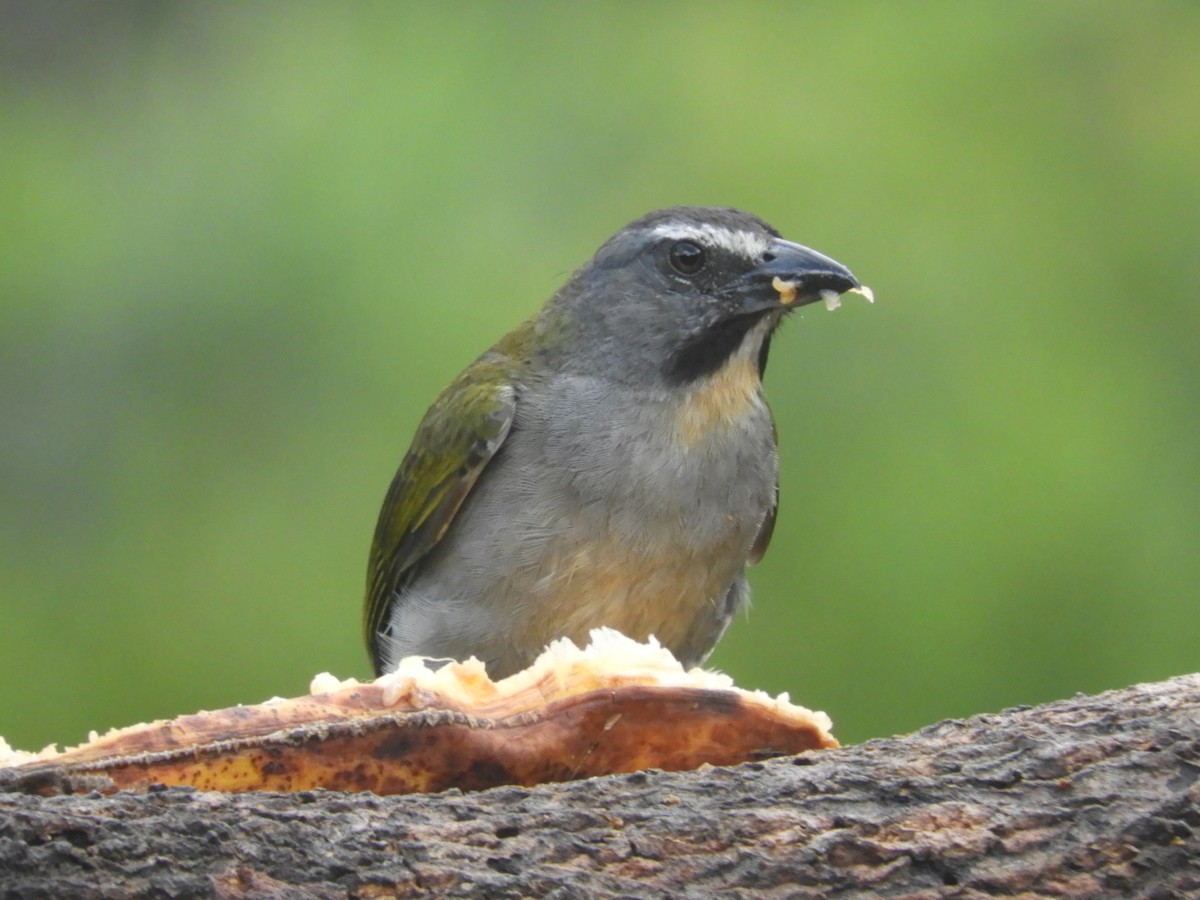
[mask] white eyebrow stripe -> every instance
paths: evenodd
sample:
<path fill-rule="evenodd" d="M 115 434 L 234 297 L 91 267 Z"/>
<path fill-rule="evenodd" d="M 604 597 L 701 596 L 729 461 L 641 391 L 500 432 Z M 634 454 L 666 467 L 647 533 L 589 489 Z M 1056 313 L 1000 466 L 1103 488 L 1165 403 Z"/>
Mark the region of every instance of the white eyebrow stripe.
<path fill-rule="evenodd" d="M 695 241 L 699 243 L 721 248 L 750 260 L 756 260 L 768 249 L 771 239 L 766 235 L 740 230 L 733 230 L 708 224 L 693 224 L 678 222 L 668 222 L 656 226 L 650 233 L 657 237 Z"/>

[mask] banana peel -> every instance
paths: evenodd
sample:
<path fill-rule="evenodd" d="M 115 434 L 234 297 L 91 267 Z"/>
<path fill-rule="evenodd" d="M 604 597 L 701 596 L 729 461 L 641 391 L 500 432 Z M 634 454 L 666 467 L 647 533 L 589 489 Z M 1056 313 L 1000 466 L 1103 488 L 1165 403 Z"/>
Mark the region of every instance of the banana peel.
<path fill-rule="evenodd" d="M 297 791 L 318 789 L 396 794 L 536 784 L 654 768 L 680 772 L 705 764 L 726 765 L 837 746 L 827 715 L 792 705 L 787 698 L 737 689 L 726 675 L 699 669 L 687 671 L 654 640 L 641 645 L 609 629 L 597 629 L 583 651 L 567 640 L 554 641 L 529 669 L 493 683 L 478 659 L 431 668 L 418 657 L 402 661 L 397 671 L 365 684 L 318 675 L 308 696 L 205 712 L 118 729 L 62 752 L 14 753 L 0 740 L 0 781 L 0 788 L 47 795 L 93 791 L 144 790 L 153 785 L 186 785 L 214 791 Z"/>

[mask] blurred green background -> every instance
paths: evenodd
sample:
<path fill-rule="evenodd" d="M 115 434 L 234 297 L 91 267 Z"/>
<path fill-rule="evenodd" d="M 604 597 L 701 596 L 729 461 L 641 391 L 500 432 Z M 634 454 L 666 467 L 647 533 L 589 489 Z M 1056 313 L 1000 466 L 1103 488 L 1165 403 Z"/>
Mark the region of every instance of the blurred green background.
<path fill-rule="evenodd" d="M 850 266 L 878 295 L 873 307 L 852 296 L 835 315 L 813 306 L 791 319 L 775 344 L 767 384 L 783 445 L 782 510 L 771 553 L 752 574 L 755 601 L 710 661 L 738 680 L 831 712 L 844 742 L 901 731 L 938 720 L 1200 669 L 1200 55 L 1200 7 L 1190 3 L 302 4 L 295 3 L 0 3 L 0 733 L 22 748 L 82 740 L 88 730 L 302 692 L 315 672 L 368 676 L 359 623 L 366 552 L 381 497 L 429 400 L 479 352 L 530 313 L 615 229 L 654 207 L 682 203 L 736 204 Z"/>

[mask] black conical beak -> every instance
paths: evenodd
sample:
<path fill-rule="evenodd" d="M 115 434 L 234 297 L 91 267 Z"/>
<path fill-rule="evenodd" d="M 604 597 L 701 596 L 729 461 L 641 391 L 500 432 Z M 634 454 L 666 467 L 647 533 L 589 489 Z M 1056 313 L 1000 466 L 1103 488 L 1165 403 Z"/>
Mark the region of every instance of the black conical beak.
<path fill-rule="evenodd" d="M 833 298 L 852 290 L 869 294 L 850 270 L 836 261 L 810 248 L 776 237 L 762 256 L 762 262 L 752 273 L 757 287 L 768 287 L 777 293 L 780 302 L 785 306 L 794 308 L 821 299 Z"/>

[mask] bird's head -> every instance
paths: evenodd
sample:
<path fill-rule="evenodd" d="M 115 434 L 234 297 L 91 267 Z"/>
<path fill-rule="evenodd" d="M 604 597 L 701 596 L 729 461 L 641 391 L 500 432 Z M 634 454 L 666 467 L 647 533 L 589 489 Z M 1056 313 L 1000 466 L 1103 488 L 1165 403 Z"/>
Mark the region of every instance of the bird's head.
<path fill-rule="evenodd" d="M 653 212 L 620 229 L 573 276 L 547 306 L 548 333 L 561 340 L 559 363 L 583 373 L 602 373 L 617 380 L 670 385 L 687 384 L 718 371 L 736 352 L 754 353 L 763 369 L 770 332 L 788 311 L 823 298 L 830 300 L 849 290 L 865 290 L 848 268 L 816 251 L 782 238 L 776 230 L 753 215 L 730 208 L 676 207 Z"/>

